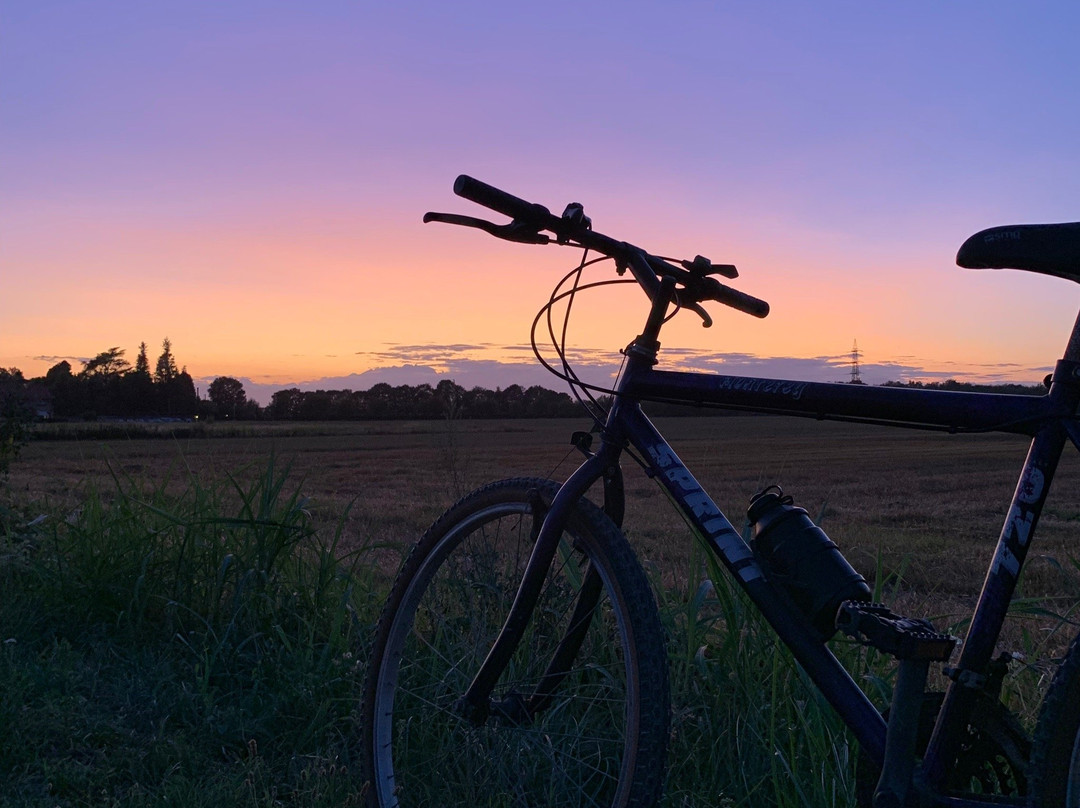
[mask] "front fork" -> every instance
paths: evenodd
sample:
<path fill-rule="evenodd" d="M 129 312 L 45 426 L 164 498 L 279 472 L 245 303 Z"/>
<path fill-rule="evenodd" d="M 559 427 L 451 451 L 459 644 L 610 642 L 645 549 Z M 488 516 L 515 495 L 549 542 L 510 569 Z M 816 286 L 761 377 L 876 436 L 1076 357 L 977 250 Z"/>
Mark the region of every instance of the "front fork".
<path fill-rule="evenodd" d="M 473 724 L 482 725 L 492 712 L 516 723 L 524 723 L 549 704 L 551 695 L 570 669 L 587 632 L 593 612 L 602 592 L 600 574 L 589 564 L 567 632 L 558 645 L 534 693 L 527 696 L 514 695 L 493 704 L 491 694 L 516 649 L 527 626 L 571 514 L 588 489 L 599 479 L 604 479 L 605 509 L 617 524 L 621 522 L 623 509 L 622 476 L 617 463 L 621 449 L 605 441 L 597 453 L 589 456 L 562 486 L 549 507 L 545 507 L 537 492 L 532 504 L 535 542 L 517 592 L 501 631 L 466 691 L 455 704 L 457 711 Z M 535 524 L 542 517 L 542 522 L 537 532 Z"/>

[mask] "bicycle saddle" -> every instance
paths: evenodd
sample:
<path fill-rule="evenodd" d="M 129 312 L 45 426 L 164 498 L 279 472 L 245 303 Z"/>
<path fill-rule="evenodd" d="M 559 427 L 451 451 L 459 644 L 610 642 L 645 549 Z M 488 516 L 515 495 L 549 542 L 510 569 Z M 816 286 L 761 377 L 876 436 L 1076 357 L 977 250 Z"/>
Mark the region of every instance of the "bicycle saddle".
<path fill-rule="evenodd" d="M 1056 276 L 1080 282 L 1080 223 L 1061 223 L 1001 226 L 984 230 L 968 238 L 960 248 L 956 260 L 958 266 L 975 269 L 991 269 L 1012 268 Z"/>

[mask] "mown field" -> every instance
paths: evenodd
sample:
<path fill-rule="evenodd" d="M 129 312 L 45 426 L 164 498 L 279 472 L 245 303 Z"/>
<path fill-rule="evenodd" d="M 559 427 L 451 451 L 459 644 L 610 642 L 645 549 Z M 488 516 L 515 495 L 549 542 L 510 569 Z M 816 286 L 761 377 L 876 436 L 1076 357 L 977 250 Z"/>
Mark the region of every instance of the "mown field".
<path fill-rule="evenodd" d="M 1001 435 L 949 435 L 790 418 L 735 416 L 659 419 L 657 425 L 737 527 L 754 492 L 777 483 L 819 522 L 859 570 L 869 577 L 882 562 L 887 572 L 901 574 L 904 587 L 932 600 L 977 594 L 1028 444 L 1024 437 Z M 570 432 L 587 424 L 566 420 L 208 425 L 203 437 L 133 439 L 122 436 L 36 441 L 28 446 L 5 484 L 12 493 L 51 505 L 74 504 L 89 485 L 109 489 L 113 476 L 151 486 L 164 479 L 183 487 L 191 477 L 205 482 L 259 474 L 271 452 L 290 469 L 290 481 L 302 491 L 317 522 L 332 523 L 348 510 L 347 543 L 407 544 L 456 498 L 486 481 L 520 475 L 565 478 L 581 457 L 569 445 Z M 1062 460 L 1026 578 L 1030 591 L 1054 594 L 1064 580 L 1049 559 L 1063 561 L 1080 550 L 1080 462 L 1071 448 Z M 681 575 L 690 545 L 689 536 L 657 487 L 627 461 L 628 509 L 626 532 L 640 554 L 669 576 Z M 154 425 L 160 432 L 185 431 L 187 426 Z M 91 436 L 100 429 L 85 425 Z"/>
<path fill-rule="evenodd" d="M 585 425 L 563 420 L 211 426 L 210 431 L 147 438 L 88 431 L 30 443 L 0 486 L 0 580 L 9 594 L 0 610 L 0 779 L 9 782 L 0 805 L 346 805 L 360 800 L 351 751 L 354 701 L 362 675 L 364 644 L 402 550 L 454 499 L 487 480 L 520 475 L 565 477 L 578 462 L 568 436 Z M 781 418 L 736 416 L 662 419 L 657 424 L 737 526 L 754 491 L 778 483 L 817 519 L 856 568 L 880 588 L 894 608 L 960 633 L 974 602 L 1026 450 L 1026 440 L 1008 436 L 952 436 Z M 627 462 L 628 506 L 625 531 L 656 584 L 672 643 L 675 721 L 668 805 L 850 805 L 854 754 L 834 718 L 804 689 L 798 673 L 777 659 L 768 636 L 750 633 L 742 673 L 697 652 L 719 643 L 709 612 L 687 611 L 705 573 L 688 532 L 656 486 Z M 1008 647 L 1028 655 L 1008 685 L 1017 710 L 1029 724 L 1048 666 L 1070 629 L 1047 613 L 1068 615 L 1079 593 L 1080 464 L 1071 450 L 1062 462 L 1022 586 L 1024 598 L 1008 630 Z M 268 554 L 274 559 L 250 564 L 269 584 L 250 602 L 236 559 Z M 781 679 L 785 706 L 761 707 L 762 692 L 775 695 Z M 202 554 L 168 555 L 189 538 Z M 870 664 L 852 649 L 853 665 Z M 868 681 L 885 674 L 867 667 Z"/>

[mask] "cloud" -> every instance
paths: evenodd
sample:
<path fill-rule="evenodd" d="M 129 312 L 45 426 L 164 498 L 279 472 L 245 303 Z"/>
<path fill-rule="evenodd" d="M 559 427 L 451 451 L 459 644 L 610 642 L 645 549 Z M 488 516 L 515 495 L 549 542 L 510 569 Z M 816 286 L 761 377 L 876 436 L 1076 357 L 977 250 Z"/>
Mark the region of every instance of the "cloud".
<path fill-rule="evenodd" d="M 32 356 L 32 359 L 36 359 L 40 362 L 60 362 L 74 360 L 77 362 L 85 362 L 86 360 L 80 356 Z"/>
<path fill-rule="evenodd" d="M 63 356 L 54 356 L 38 355 L 31 358 L 35 360 L 49 363 L 54 365 L 62 361 L 76 362 L 84 364 L 89 361 L 89 357 Z"/>
<path fill-rule="evenodd" d="M 490 343 L 460 344 L 447 345 L 425 344 L 420 345 L 396 344 L 387 344 L 383 350 L 356 352 L 356 356 L 362 357 L 380 367 L 388 366 L 425 364 L 442 372 L 457 362 L 468 359 L 477 360 L 493 353 L 500 355 L 526 353 L 531 355 L 531 347 L 527 345 L 503 346 Z"/>
<path fill-rule="evenodd" d="M 726 375 L 828 382 L 845 382 L 851 380 L 851 354 L 811 357 L 772 357 L 738 353 L 720 353 L 697 349 L 684 350 L 674 349 L 664 353 L 664 367 L 670 369 L 716 373 Z M 946 363 L 930 368 L 920 363 L 916 357 L 905 356 L 889 361 L 859 363 L 859 377 L 868 384 L 882 384 L 889 381 L 927 381 L 953 379 L 972 382 L 994 383 L 1027 379 L 1034 383 L 1054 368 L 1047 366 L 1030 367 L 1015 363 Z"/>
<path fill-rule="evenodd" d="M 340 389 L 364 390 L 382 382 L 394 386 L 428 384 L 434 386 L 447 378 L 464 387 L 504 388 L 513 384 L 525 387 L 537 385 L 561 391 L 566 389 L 566 382 L 538 365 L 529 346 L 460 345 L 390 345 L 387 350 L 362 354 L 378 365 L 364 372 L 285 383 L 271 383 L 240 377 L 248 396 L 263 405 L 268 404 L 274 392 L 293 387 L 303 390 Z M 664 369 L 767 378 L 831 382 L 847 382 L 851 377 L 850 354 L 812 357 L 770 357 L 741 353 L 722 353 L 699 349 L 664 349 Z M 976 382 L 1013 381 L 1027 376 L 1033 384 L 1053 368 L 1048 367 L 1026 368 L 1015 363 L 969 365 L 950 364 L 931 369 L 919 364 L 917 358 L 904 356 L 888 362 L 860 363 L 860 378 L 871 385 L 891 381 L 929 381 L 953 378 Z M 572 366 L 584 381 L 601 386 L 611 385 L 620 367 L 609 350 L 580 350 L 573 353 Z M 196 378 L 196 384 L 205 389 L 215 376 Z M 549 362 L 559 368 L 557 358 L 547 357 Z M 484 358 L 488 352 L 504 358 Z"/>

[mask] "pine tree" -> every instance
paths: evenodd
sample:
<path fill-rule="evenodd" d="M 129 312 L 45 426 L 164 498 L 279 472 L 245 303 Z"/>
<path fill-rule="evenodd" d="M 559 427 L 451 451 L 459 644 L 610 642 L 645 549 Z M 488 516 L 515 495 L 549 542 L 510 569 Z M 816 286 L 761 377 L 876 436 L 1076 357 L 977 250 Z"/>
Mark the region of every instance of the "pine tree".
<path fill-rule="evenodd" d="M 139 351 L 133 371 L 125 377 L 125 390 L 127 410 L 130 415 L 145 416 L 156 414 L 158 407 L 158 398 L 155 394 L 155 388 L 149 365 L 146 342 L 140 342 Z"/>
<path fill-rule="evenodd" d="M 177 377 L 179 373 L 176 362 L 171 350 L 171 342 L 168 337 L 165 337 L 162 344 L 162 352 L 157 361 L 154 377 L 154 381 L 158 384 L 167 384 Z"/>
<path fill-rule="evenodd" d="M 134 369 L 135 374 L 145 374 L 146 377 L 150 378 L 150 373 L 147 352 L 147 346 L 145 342 L 141 342 L 139 346 L 139 350 Z"/>

